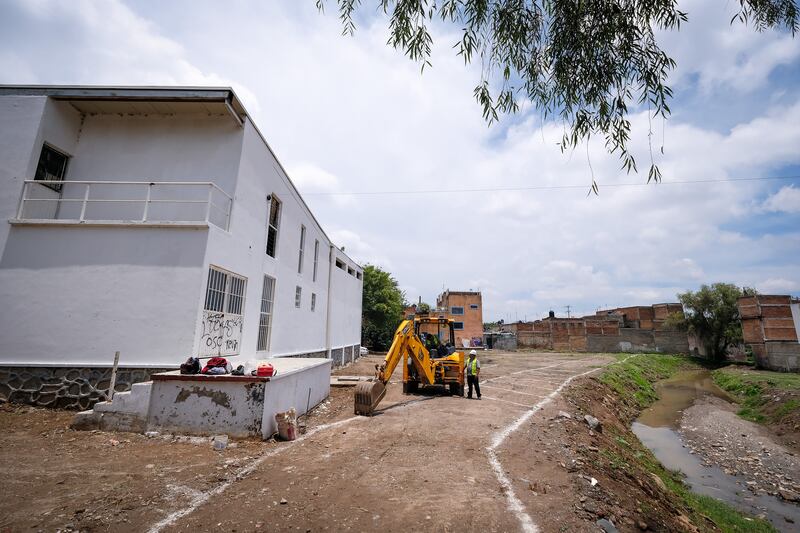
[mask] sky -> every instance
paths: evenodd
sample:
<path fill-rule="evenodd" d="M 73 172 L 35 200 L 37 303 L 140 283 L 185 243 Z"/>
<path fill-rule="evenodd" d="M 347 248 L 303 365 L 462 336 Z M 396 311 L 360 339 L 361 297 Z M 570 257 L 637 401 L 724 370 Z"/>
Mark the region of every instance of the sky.
<path fill-rule="evenodd" d="M 557 144 L 565 127 L 528 108 L 489 127 L 471 93 L 480 78 L 479 65 L 466 66 L 451 47 L 458 39 L 458 26 L 435 26 L 432 67 L 425 70 L 388 46 L 387 19 L 364 0 L 355 35 L 344 37 L 331 0 L 324 15 L 317 11 L 314 0 L 255 1 L 153 0 L 0 0 L 0 84 L 200 85 L 233 87 L 329 236 L 360 264 L 372 263 L 391 272 L 410 301 L 433 302 L 442 289 L 483 291 L 485 320 L 532 320 L 554 311 L 558 316 L 590 314 L 601 308 L 676 301 L 676 294 L 707 283 L 728 282 L 775 294 L 800 294 L 800 37 L 779 31 L 760 32 L 730 21 L 737 3 L 723 0 L 680 0 L 678 6 L 690 16 L 680 31 L 658 33 L 658 42 L 679 64 L 668 80 L 674 92 L 671 118 L 648 121 L 647 109 L 632 108 L 632 149 L 643 172 L 627 175 L 598 139 L 563 154 Z M 664 182 L 647 185 L 649 121 Z M 593 174 L 599 185 L 599 195 L 586 196 Z M 681 181 L 785 178 L 686 184 Z"/>

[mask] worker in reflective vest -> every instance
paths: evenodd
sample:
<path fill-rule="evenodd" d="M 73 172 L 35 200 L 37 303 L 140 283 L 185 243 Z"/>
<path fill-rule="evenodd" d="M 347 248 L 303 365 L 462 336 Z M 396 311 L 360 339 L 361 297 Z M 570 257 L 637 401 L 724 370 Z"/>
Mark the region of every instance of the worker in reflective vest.
<path fill-rule="evenodd" d="M 468 385 L 468 399 L 472 399 L 473 386 L 477 395 L 477 399 L 481 399 L 480 387 L 479 386 L 480 363 L 477 358 L 477 353 L 474 349 L 469 352 L 469 359 L 466 364 L 466 370 Z"/>

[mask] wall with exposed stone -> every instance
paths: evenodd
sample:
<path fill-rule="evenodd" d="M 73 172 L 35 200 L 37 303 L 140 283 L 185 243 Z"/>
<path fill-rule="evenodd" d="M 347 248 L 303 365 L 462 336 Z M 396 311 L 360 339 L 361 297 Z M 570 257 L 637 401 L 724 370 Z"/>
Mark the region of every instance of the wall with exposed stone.
<path fill-rule="evenodd" d="M 104 401 L 110 384 L 111 367 L 70 368 L 38 367 L 0 367 L 0 402 L 22 403 L 46 407 L 86 410 L 99 401 Z M 175 368 L 118 368 L 115 389 L 118 392 L 128 391 L 134 383 L 148 381 L 152 374 L 171 370 Z"/>

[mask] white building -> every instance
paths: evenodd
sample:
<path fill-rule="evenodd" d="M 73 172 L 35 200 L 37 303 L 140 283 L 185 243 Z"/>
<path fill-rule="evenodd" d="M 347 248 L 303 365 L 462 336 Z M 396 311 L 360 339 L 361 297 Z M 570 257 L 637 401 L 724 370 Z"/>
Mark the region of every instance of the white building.
<path fill-rule="evenodd" d="M 0 397 L 52 405 L 70 405 L 98 398 L 116 350 L 121 351 L 122 383 L 145 380 L 154 369 L 174 368 L 191 355 L 223 355 L 235 363 L 275 356 L 328 356 L 337 366 L 358 356 L 361 324 L 362 268 L 330 241 L 233 91 L 228 88 L 188 88 L 34 87 L 0 86 L 0 218 L 7 222 L 0 225 L 0 296 L 4 309 L 0 322 Z"/>

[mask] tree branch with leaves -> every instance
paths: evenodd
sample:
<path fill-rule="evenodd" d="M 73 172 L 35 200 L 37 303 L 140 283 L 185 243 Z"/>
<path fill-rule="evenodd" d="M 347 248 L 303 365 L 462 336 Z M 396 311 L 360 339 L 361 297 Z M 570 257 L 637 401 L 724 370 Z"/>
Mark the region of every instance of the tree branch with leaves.
<path fill-rule="evenodd" d="M 670 113 L 669 101 L 673 94 L 667 83 L 669 73 L 677 64 L 660 47 L 655 37 L 656 29 L 677 30 L 688 17 L 673 0 L 376 0 L 377 7 L 389 18 L 389 45 L 401 51 L 424 69 L 430 65 L 433 42 L 430 26 L 437 22 L 460 27 L 461 38 L 453 45 L 466 64 L 479 60 L 481 69 L 480 79 L 473 92 L 489 125 L 504 115 L 517 112 L 523 99 L 529 101 L 546 118 L 557 117 L 566 125 L 560 144 L 561 150 L 573 149 L 596 134 L 603 137 L 607 151 L 619 156 L 623 170 L 637 172 L 637 163 L 629 148 L 631 129 L 629 104 L 647 106 L 650 119 L 660 116 L 665 121 Z M 749 24 L 757 31 L 783 29 L 795 34 L 799 26 L 796 0 L 739 0 L 738 11 L 731 21 Z M 344 34 L 351 35 L 356 31 L 354 16 L 362 0 L 331 0 L 337 7 Z M 652 126 L 648 135 L 650 158 L 648 182 L 660 182 L 661 174 L 652 152 Z M 324 10 L 325 0 L 316 0 L 317 8 Z M 591 192 L 597 193 L 597 185 L 593 178 Z"/>

